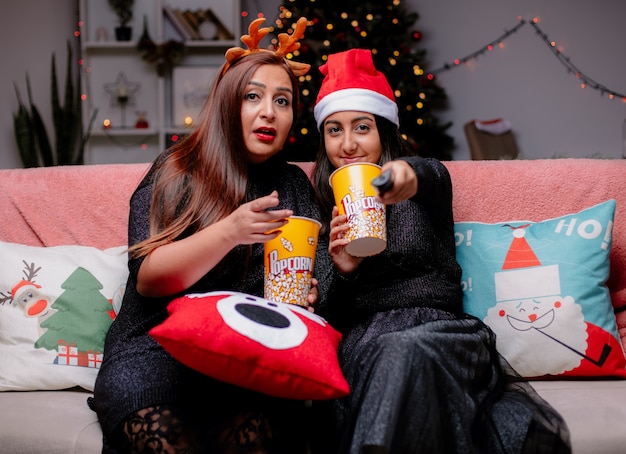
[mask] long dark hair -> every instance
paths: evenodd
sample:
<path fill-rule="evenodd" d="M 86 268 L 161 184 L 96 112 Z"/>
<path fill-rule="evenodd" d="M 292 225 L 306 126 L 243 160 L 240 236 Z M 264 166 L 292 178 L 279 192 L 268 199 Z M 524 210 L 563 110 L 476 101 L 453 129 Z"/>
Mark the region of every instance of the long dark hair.
<path fill-rule="evenodd" d="M 324 128 L 321 128 L 321 136 L 320 145 L 317 153 L 316 162 L 313 179 L 316 190 L 316 198 L 320 208 L 322 225 L 322 234 L 328 231 L 332 215 L 332 208 L 335 204 L 334 196 L 328 179 L 335 168 L 328 158 L 325 146 L 324 134 Z M 377 164 L 382 165 L 387 162 L 405 156 L 410 156 L 416 154 L 402 135 L 396 125 L 387 119 L 378 115 L 374 114 L 382 148 L 380 158 Z"/>
<path fill-rule="evenodd" d="M 214 223 L 232 213 L 245 199 L 248 180 L 248 163 L 241 119 L 241 107 L 248 84 L 257 69 L 264 65 L 281 65 L 290 76 L 294 96 L 292 104 L 294 125 L 296 120 L 299 101 L 298 81 L 283 58 L 271 52 L 258 52 L 242 58 L 234 63 L 214 81 L 199 118 L 198 125 L 190 135 L 170 149 L 164 158 L 155 164 L 153 196 L 150 214 L 150 238 L 132 247 L 131 251 L 136 256 L 146 255 L 158 246 L 172 242 Z"/>

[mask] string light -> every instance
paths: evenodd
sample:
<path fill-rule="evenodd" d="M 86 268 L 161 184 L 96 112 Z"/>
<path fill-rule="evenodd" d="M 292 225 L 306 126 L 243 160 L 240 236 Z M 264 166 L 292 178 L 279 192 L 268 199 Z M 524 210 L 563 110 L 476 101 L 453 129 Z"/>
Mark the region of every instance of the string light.
<path fill-rule="evenodd" d="M 447 63 L 431 72 L 426 76 L 429 80 L 433 80 L 435 75 L 466 63 L 477 58 L 487 52 L 492 51 L 495 45 L 502 49 L 504 46 L 504 40 L 520 30 L 524 25 L 529 24 L 535 29 L 536 33 L 546 44 L 557 58 L 561 64 L 565 66 L 569 73 L 573 73 L 577 79 L 581 79 L 579 83 L 581 88 L 592 88 L 599 91 L 601 95 L 608 94 L 609 99 L 621 98 L 626 104 L 626 96 L 597 82 L 578 69 L 571 61 L 569 57 L 565 56 L 557 45 L 555 41 L 548 39 L 547 34 L 542 31 L 537 24 L 539 19 L 533 17 L 529 22 L 519 17 L 519 23 L 510 30 L 506 30 L 501 36 L 472 53 L 460 59 L 454 59 L 452 63 Z"/>
<path fill-rule="evenodd" d="M 448 70 L 454 67 L 458 66 L 462 63 L 466 63 L 471 60 L 475 59 L 486 52 L 492 50 L 496 46 L 501 47 L 505 39 L 515 33 L 525 25 L 526 21 L 520 18 L 520 22 L 511 30 L 505 30 L 504 34 L 472 53 L 462 58 L 456 59 L 451 63 L 447 63 L 440 67 L 432 71 L 428 75 L 429 79 L 432 79 L 437 74 Z"/>
<path fill-rule="evenodd" d="M 589 87 L 599 91 L 601 95 L 608 93 L 609 95 L 609 99 L 614 99 L 616 96 L 622 99 L 623 102 L 626 102 L 626 95 L 617 92 L 597 82 L 582 72 L 571 62 L 570 58 L 564 55 L 561 50 L 556 45 L 552 46 L 550 41 L 545 33 L 541 30 L 537 24 L 537 17 L 530 21 L 530 25 L 535 29 L 537 35 L 541 37 L 543 41 L 547 44 L 560 63 L 564 65 L 570 73 L 574 73 L 577 78 L 581 80 L 581 88 Z"/>

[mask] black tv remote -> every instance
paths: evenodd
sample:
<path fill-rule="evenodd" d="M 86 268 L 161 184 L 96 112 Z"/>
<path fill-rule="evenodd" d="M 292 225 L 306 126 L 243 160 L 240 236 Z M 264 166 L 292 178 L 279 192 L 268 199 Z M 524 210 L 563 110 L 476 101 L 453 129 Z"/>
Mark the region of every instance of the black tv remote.
<path fill-rule="evenodd" d="M 382 196 L 386 192 L 390 190 L 393 186 L 393 182 L 392 178 L 391 169 L 388 169 L 380 174 L 380 175 L 372 180 L 372 185 L 377 189 L 378 193 Z"/>

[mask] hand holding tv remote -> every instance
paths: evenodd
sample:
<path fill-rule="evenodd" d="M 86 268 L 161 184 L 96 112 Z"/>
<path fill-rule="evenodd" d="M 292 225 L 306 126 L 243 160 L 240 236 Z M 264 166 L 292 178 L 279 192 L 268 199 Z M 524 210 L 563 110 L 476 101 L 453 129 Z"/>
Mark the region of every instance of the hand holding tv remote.
<path fill-rule="evenodd" d="M 380 196 L 383 196 L 385 192 L 389 191 L 393 186 L 393 182 L 392 178 L 391 169 L 388 169 L 380 174 L 380 175 L 372 180 L 372 184 L 377 190 Z"/>

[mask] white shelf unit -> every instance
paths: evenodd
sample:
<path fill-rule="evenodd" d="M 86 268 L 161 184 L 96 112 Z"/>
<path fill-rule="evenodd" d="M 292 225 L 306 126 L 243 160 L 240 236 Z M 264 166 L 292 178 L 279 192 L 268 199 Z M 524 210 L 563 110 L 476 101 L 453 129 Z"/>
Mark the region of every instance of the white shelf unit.
<path fill-rule="evenodd" d="M 141 53 L 137 48 L 137 43 L 143 32 L 145 18 L 149 35 L 157 45 L 172 39 L 184 41 L 164 13 L 164 6 L 186 10 L 211 9 L 233 36 L 233 40 L 185 40 L 186 50 L 184 58 L 175 68 L 215 68 L 223 63 L 225 49 L 240 45 L 241 27 L 241 0 L 135 0 L 133 10 L 131 41 L 125 42 L 116 41 L 114 29 L 118 24 L 116 16 L 106 0 L 79 0 L 79 9 L 81 40 L 81 81 L 84 98 L 82 112 L 85 129 L 93 113 L 97 111 L 91 134 L 85 149 L 85 160 L 86 164 L 150 162 L 166 147 L 168 134 L 183 134 L 188 131 L 181 122 L 174 120 L 173 109 L 182 101 L 174 99 L 174 84 L 171 76 L 176 70 L 158 76 L 155 64 L 144 60 Z M 116 89 L 120 80 L 126 81 L 129 95 L 129 102 L 123 107 L 117 102 Z M 149 128 L 135 127 L 139 112 L 144 112 Z M 105 127 L 106 120 L 110 121 L 110 127 Z"/>

